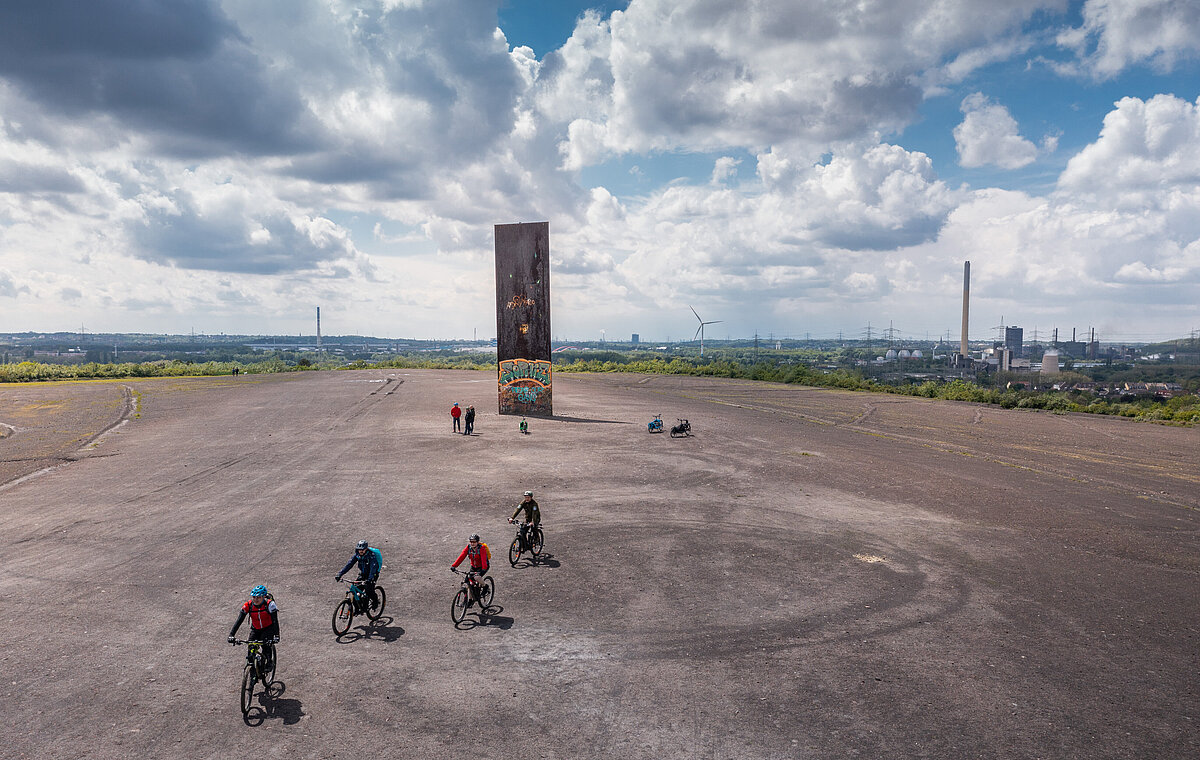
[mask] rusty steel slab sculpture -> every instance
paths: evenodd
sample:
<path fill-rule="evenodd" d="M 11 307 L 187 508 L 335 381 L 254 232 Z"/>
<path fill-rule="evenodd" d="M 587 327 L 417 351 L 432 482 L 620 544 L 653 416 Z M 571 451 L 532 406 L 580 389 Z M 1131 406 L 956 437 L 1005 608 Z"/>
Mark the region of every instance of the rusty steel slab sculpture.
<path fill-rule="evenodd" d="M 533 416 L 553 416 L 552 397 L 549 240 L 548 222 L 498 225 L 494 226 L 496 272 L 498 388 L 499 414 Z"/>

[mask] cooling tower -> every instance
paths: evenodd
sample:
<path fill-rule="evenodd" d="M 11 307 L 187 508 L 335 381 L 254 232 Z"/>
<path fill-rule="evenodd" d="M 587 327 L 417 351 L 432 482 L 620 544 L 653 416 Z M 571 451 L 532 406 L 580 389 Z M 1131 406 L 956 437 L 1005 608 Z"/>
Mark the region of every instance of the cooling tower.
<path fill-rule="evenodd" d="M 1051 350 L 1043 354 L 1041 374 L 1057 374 L 1059 371 L 1059 355 L 1057 351 Z"/>

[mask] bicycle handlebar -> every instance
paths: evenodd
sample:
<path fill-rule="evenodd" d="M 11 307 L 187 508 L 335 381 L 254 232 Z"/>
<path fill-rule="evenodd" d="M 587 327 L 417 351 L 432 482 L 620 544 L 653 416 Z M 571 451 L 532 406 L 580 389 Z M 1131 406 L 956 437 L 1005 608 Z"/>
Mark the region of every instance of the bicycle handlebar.
<path fill-rule="evenodd" d="M 272 639 L 260 641 L 241 640 L 237 639 L 230 643 L 233 645 L 254 644 L 264 644 L 268 643 L 275 644 L 279 643 L 279 637 L 273 637 Z"/>

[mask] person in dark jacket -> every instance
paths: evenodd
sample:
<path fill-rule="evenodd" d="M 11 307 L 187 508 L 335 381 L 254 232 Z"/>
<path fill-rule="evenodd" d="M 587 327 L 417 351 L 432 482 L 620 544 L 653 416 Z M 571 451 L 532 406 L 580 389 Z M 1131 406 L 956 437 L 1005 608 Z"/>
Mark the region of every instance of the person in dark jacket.
<path fill-rule="evenodd" d="M 357 564 L 359 569 L 359 575 L 355 582 L 361 587 L 367 596 L 371 608 L 377 607 L 378 602 L 375 587 L 381 569 L 377 553 L 371 550 L 367 540 L 363 539 L 357 542 L 355 552 L 339 573 L 334 578 L 339 582 L 344 574 Z"/>
<path fill-rule="evenodd" d="M 476 412 L 473 406 L 469 405 L 466 410 L 464 417 L 465 426 L 464 435 L 470 435 L 473 433 L 473 429 Z"/>
<path fill-rule="evenodd" d="M 508 523 L 513 523 L 521 512 L 524 511 L 524 521 L 520 527 L 520 538 L 523 546 L 528 546 L 528 532 L 531 526 L 540 526 L 541 520 L 539 504 L 534 500 L 532 491 L 526 490 L 524 494 L 523 501 L 518 504 L 512 516 L 508 519 Z"/>

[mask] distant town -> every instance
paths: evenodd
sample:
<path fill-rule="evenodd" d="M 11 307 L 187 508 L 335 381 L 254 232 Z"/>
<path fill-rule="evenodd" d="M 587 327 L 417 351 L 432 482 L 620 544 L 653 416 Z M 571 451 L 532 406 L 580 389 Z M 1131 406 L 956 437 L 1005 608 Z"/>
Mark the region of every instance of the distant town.
<path fill-rule="evenodd" d="M 776 338 L 772 336 L 703 341 L 643 342 L 636 333 L 626 341 L 553 341 L 556 365 L 582 360 L 624 363 L 653 357 L 697 363 L 732 362 L 741 365 L 788 365 L 802 363 L 822 370 L 850 370 L 876 382 L 897 384 L 960 379 L 981 385 L 1077 391 L 1099 396 L 1168 398 L 1200 391 L 1200 342 L 1194 333 L 1190 337 L 1153 344 L 1107 344 L 1092 337 L 1063 339 L 1052 333 L 1048 341 L 1026 341 L 1023 328 L 1008 326 L 993 340 L 969 340 L 964 356 L 961 343 L 942 340 L 901 340 L 891 337 L 852 340 Z M 495 340 L 430 340 L 381 338 L 370 336 L 159 334 L 62 332 L 50 333 L 0 333 L 0 360 L 5 364 L 32 362 L 55 365 L 164 362 L 252 364 L 274 359 L 289 365 L 333 367 L 355 363 L 382 362 L 405 356 L 487 363 L 494 360 Z"/>

